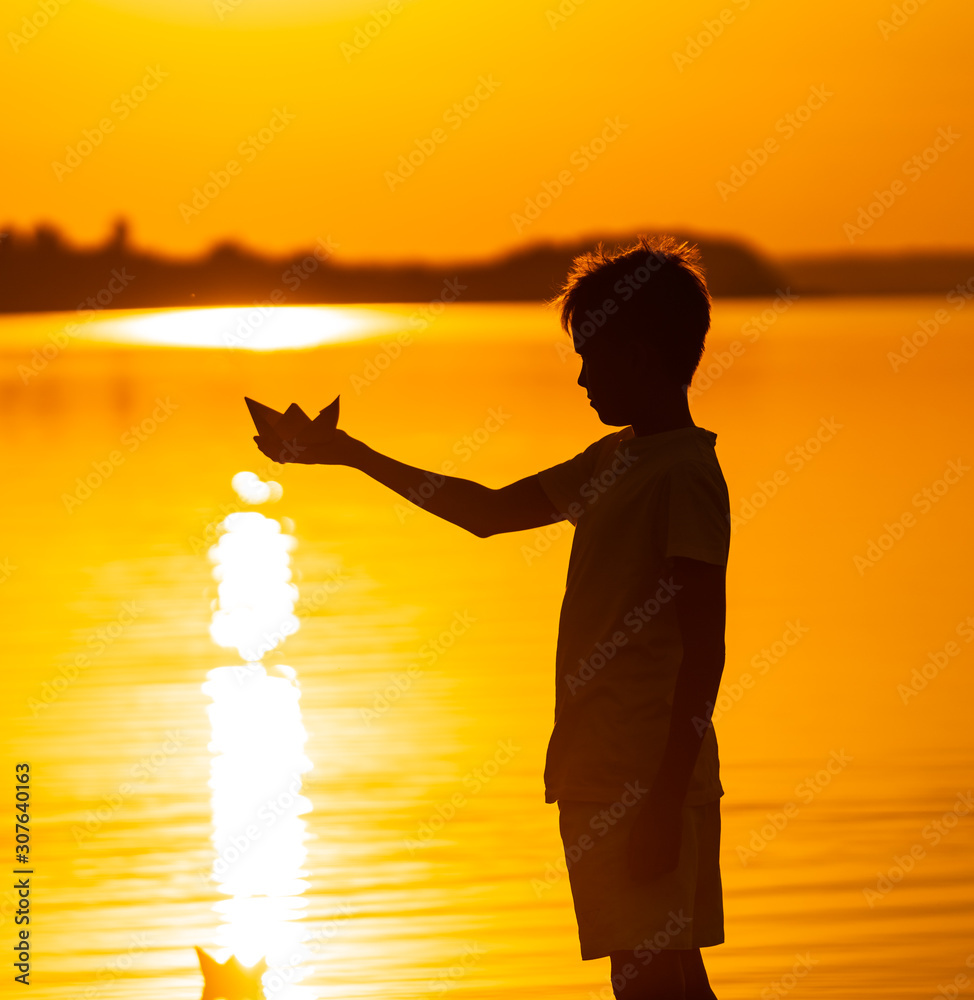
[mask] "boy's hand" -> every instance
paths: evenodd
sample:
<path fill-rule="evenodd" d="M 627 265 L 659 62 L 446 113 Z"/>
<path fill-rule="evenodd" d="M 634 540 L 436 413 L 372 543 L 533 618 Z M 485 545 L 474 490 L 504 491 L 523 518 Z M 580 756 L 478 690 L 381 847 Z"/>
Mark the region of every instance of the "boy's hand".
<path fill-rule="evenodd" d="M 683 822 L 681 805 L 662 798 L 655 798 L 652 793 L 639 809 L 630 832 L 627 855 L 629 874 L 635 883 L 644 884 L 662 875 L 676 870 L 679 861 Z"/>
<path fill-rule="evenodd" d="M 321 443 L 302 443 L 300 436 L 285 440 L 275 437 L 255 436 L 254 439 L 259 449 L 266 457 L 279 464 L 289 463 L 339 465 L 349 464 L 357 440 L 337 428 L 327 442 Z"/>

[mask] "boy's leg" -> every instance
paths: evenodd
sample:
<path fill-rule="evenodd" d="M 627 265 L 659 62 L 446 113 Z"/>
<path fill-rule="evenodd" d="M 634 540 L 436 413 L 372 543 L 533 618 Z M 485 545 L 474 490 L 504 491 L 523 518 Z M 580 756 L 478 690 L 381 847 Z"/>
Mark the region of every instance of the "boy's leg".
<path fill-rule="evenodd" d="M 629 825 L 624 818 L 593 840 L 591 820 L 605 805 L 593 802 L 559 801 L 559 819 L 579 931 L 583 959 L 611 956 L 613 994 L 621 1000 L 716 1000 L 705 971 L 699 948 L 690 947 L 694 936 L 707 945 L 722 942 L 722 906 L 719 867 L 719 802 L 686 807 L 681 867 L 651 889 L 633 885 L 626 866 Z M 643 938 L 643 945 L 631 951 L 612 947 Z M 691 926 L 700 933 L 690 935 Z"/>
<path fill-rule="evenodd" d="M 680 956 L 682 965 L 685 985 L 685 1000 L 717 1000 L 716 996 L 711 987 L 704 965 L 700 948 L 675 952 Z"/>
<path fill-rule="evenodd" d="M 682 952 L 674 950 L 664 950 L 653 954 L 652 961 L 646 964 L 636 958 L 634 951 L 619 951 L 611 953 L 611 979 L 614 996 L 619 1000 L 690 1000 L 690 995 L 686 992 L 682 958 Z"/>
<path fill-rule="evenodd" d="M 634 951 L 622 951 L 611 953 L 611 973 L 614 996 L 620 1000 L 718 1000 L 709 983 L 700 949 L 659 951 L 648 965 L 636 960 Z"/>

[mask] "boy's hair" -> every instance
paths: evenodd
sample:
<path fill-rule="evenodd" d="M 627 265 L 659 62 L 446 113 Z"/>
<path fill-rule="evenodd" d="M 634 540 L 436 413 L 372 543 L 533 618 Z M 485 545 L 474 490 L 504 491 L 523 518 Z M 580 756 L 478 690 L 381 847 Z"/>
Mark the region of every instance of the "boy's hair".
<path fill-rule="evenodd" d="M 684 386 L 689 384 L 702 356 L 706 334 L 709 328 L 711 300 L 697 247 L 669 236 L 640 236 L 635 243 L 621 250 L 607 252 L 600 242 L 593 251 L 577 257 L 556 301 L 561 307 L 561 323 L 565 330 L 584 341 L 606 325 L 615 334 L 648 339 L 656 349 L 668 372 Z"/>

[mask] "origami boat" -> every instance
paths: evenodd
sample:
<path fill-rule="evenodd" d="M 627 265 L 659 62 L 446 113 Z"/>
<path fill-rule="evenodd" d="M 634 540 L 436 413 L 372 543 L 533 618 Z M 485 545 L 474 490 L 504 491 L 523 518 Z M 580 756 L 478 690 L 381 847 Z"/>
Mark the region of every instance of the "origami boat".
<path fill-rule="evenodd" d="M 297 404 L 293 403 L 282 413 L 252 399 L 244 397 L 259 436 L 273 445 L 278 444 L 283 446 L 286 441 L 303 445 L 323 444 L 333 437 L 338 424 L 340 395 L 312 420 Z"/>

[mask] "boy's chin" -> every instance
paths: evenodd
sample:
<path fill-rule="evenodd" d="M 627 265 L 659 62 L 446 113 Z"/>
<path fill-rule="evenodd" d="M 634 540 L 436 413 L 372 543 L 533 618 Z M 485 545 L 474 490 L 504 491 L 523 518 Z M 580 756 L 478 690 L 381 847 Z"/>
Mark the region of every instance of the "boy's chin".
<path fill-rule="evenodd" d="M 608 426 L 622 427 L 627 426 L 632 423 L 631 418 L 621 411 L 615 410 L 610 407 L 595 407 L 593 403 L 593 408 L 602 423 Z"/>

